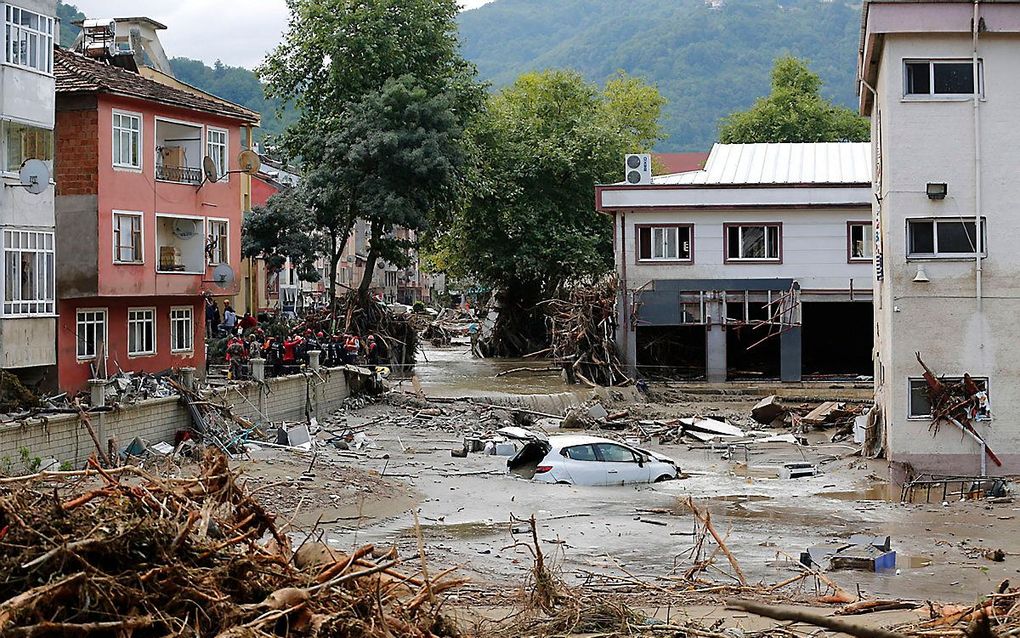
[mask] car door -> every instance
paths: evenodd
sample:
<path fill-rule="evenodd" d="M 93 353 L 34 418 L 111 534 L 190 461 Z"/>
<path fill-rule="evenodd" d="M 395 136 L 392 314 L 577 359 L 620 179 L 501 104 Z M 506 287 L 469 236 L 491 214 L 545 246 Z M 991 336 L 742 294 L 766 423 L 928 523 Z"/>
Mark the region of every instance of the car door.
<path fill-rule="evenodd" d="M 592 445 L 586 444 L 566 447 L 562 449 L 561 454 L 563 458 L 562 464 L 572 483 L 576 485 L 583 485 L 592 486 L 605 484 L 605 477 L 604 464 L 599 462 Z"/>
<path fill-rule="evenodd" d="M 606 485 L 618 485 L 632 483 L 642 483 L 649 482 L 649 470 L 646 464 L 639 462 L 639 457 L 634 451 L 624 446 L 613 443 L 596 443 L 595 447 L 606 475 Z"/>

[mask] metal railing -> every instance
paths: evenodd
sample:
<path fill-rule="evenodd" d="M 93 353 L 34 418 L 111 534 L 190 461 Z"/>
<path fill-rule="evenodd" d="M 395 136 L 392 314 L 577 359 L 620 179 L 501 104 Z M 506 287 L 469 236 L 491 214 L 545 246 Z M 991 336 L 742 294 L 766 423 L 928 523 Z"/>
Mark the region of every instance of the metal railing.
<path fill-rule="evenodd" d="M 156 165 L 156 180 L 193 184 L 201 184 L 204 176 L 202 169 L 198 168 Z"/>

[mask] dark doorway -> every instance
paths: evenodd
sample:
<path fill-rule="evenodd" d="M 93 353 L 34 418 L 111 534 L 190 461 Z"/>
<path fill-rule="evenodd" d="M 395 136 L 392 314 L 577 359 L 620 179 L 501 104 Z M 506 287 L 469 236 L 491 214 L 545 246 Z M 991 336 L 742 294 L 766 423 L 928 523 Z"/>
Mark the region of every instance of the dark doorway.
<path fill-rule="evenodd" d="M 641 375 L 652 378 L 672 378 L 695 379 L 704 377 L 706 361 L 705 327 L 700 324 L 690 326 L 638 327 L 636 340 L 637 352 L 637 365 Z"/>
<path fill-rule="evenodd" d="M 749 325 L 732 325 L 727 327 L 727 375 L 729 380 L 780 379 L 780 340 L 779 329 L 776 325 L 771 327 L 767 325 L 756 327 Z"/>
<path fill-rule="evenodd" d="M 807 302 L 802 304 L 802 371 L 804 375 L 838 376 L 855 377 L 859 375 L 872 375 L 874 371 L 872 359 L 873 341 L 873 307 L 871 302 Z"/>

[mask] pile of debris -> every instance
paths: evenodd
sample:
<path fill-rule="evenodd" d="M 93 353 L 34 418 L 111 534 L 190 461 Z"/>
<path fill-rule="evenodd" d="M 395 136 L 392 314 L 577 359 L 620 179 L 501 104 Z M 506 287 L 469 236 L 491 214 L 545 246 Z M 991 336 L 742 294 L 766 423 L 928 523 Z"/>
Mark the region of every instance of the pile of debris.
<path fill-rule="evenodd" d="M 410 314 L 396 314 L 380 302 L 372 298 L 362 299 L 355 291 L 341 299 L 337 299 L 338 309 L 334 316 L 337 329 L 342 328 L 342 332 L 360 335 L 363 339 L 373 334 L 384 346 L 388 362 L 395 366 L 414 366 L 419 342 L 419 336 Z"/>
<path fill-rule="evenodd" d="M 445 572 L 430 578 L 424 562 L 416 573 L 401 573 L 394 550 L 378 553 L 369 545 L 345 555 L 313 541 L 293 552 L 289 537 L 276 527 L 275 517 L 247 492 L 221 452 L 212 448 L 205 450 L 199 475 L 193 478 L 158 477 L 131 466 L 104 471 L 93 459 L 90 470 L 41 473 L 0 482 L 0 634 L 13 638 L 48 635 L 219 636 L 225 638 L 284 635 L 296 637 L 373 636 L 454 636 L 454 627 L 439 613 L 446 592 L 462 583 Z"/>
<path fill-rule="evenodd" d="M 785 405 L 774 394 L 762 399 L 752 409 L 751 416 L 757 423 L 775 428 L 790 429 L 796 432 L 805 432 L 811 428 L 822 429 L 834 428 L 841 429 L 852 429 L 856 420 L 860 419 L 866 411 L 863 406 L 851 406 L 844 402 L 826 401 L 816 406 L 802 405 L 794 407 Z"/>
<path fill-rule="evenodd" d="M 566 300 L 553 300 L 549 302 L 549 332 L 551 336 L 551 354 L 555 362 L 562 367 L 569 382 L 574 383 L 580 381 L 590 386 L 624 386 L 633 384 L 634 380 L 625 373 L 617 352 L 614 337 L 616 326 L 616 305 L 618 284 L 616 278 L 608 278 L 591 286 L 576 286 L 571 289 Z"/>

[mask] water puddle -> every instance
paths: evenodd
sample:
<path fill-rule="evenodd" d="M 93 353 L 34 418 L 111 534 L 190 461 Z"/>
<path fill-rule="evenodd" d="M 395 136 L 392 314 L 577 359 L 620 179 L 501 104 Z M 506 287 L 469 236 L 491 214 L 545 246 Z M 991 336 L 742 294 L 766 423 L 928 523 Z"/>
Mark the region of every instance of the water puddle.
<path fill-rule="evenodd" d="M 421 532 L 425 538 L 473 539 L 486 537 L 508 532 L 508 522 L 498 522 L 473 521 L 471 522 L 444 524 L 440 523 L 425 525 L 421 525 Z M 402 531 L 401 535 L 405 537 L 414 537 L 418 534 L 412 527 Z"/>
<path fill-rule="evenodd" d="M 851 491 L 823 492 L 818 495 L 822 497 L 835 500 L 848 501 L 878 501 L 899 503 L 901 498 L 901 490 L 899 486 L 887 483 L 878 483 L 865 488 Z M 921 498 L 919 502 L 923 503 L 925 499 Z"/>

